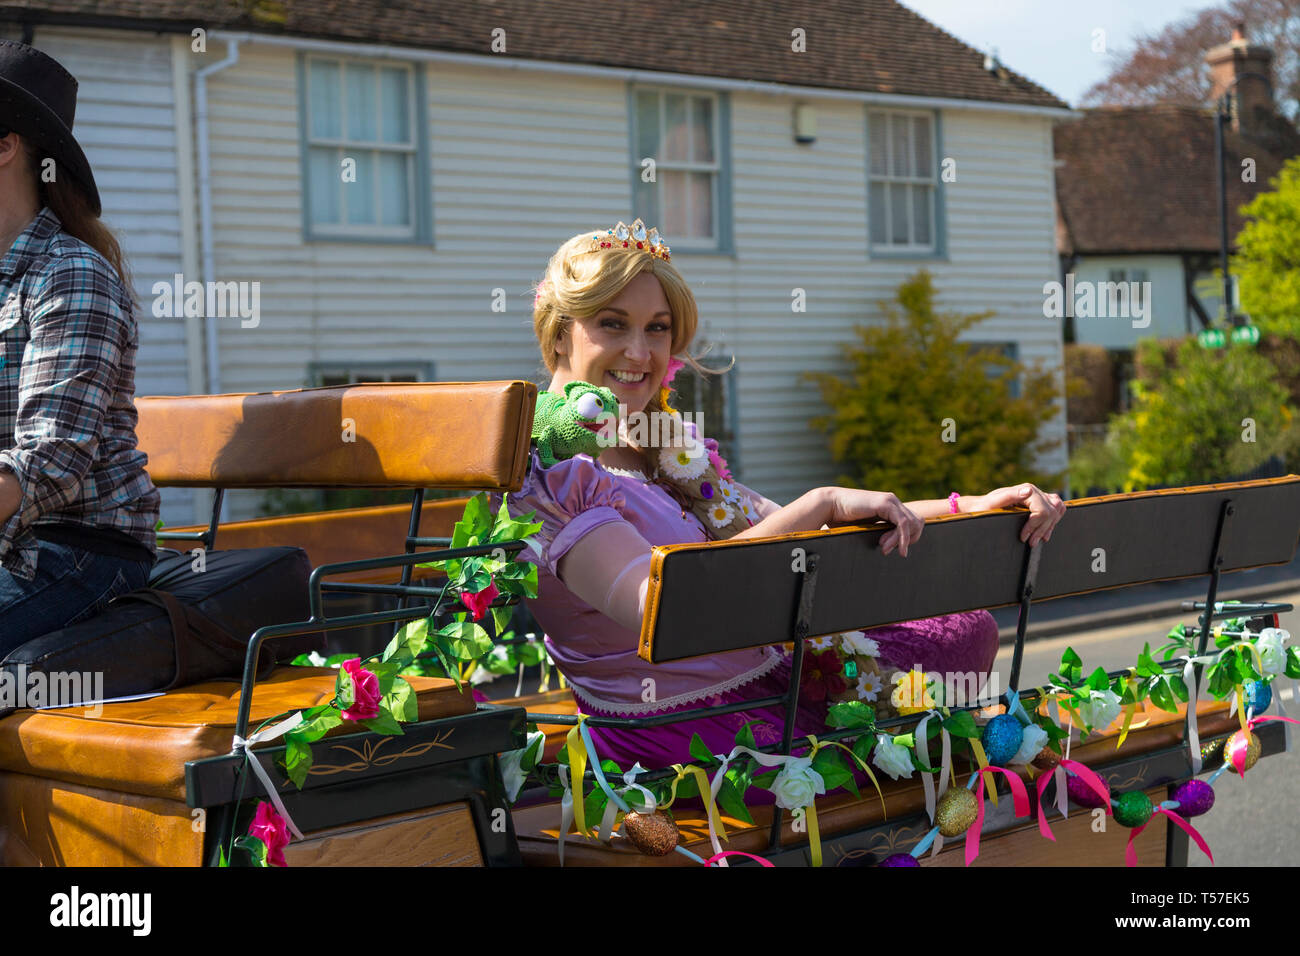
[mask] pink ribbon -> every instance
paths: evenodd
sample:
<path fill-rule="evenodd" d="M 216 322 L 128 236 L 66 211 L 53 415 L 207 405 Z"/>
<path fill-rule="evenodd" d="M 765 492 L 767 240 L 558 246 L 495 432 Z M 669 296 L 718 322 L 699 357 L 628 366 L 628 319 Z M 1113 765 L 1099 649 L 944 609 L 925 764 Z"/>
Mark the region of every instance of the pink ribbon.
<path fill-rule="evenodd" d="M 1155 814 L 1162 813 L 1186 832 L 1207 856 L 1213 865 L 1213 856 L 1206 842 L 1191 824 L 1171 809 L 1167 809 L 1162 806 L 1155 806 L 1153 814 L 1153 820 Z M 1130 831 L 1129 837 L 1126 847 L 1126 864 L 1129 868 L 1137 864 L 1137 856 L 1133 843 L 1137 836 L 1152 822 L 1148 822 Z"/>
<path fill-rule="evenodd" d="M 717 861 L 725 857 L 732 856 L 742 856 L 755 860 L 762 866 L 771 868 L 775 868 L 775 864 L 764 858 L 746 852 L 733 850 L 726 850 L 718 853 L 712 856 L 705 861 L 705 866 L 711 866 Z"/>
<path fill-rule="evenodd" d="M 975 821 L 967 831 L 966 839 L 965 862 L 968 867 L 978 855 L 980 834 L 984 816 L 984 773 L 993 771 L 1000 772 L 1006 776 L 1013 795 L 1015 816 L 1029 816 L 1031 811 L 1028 795 L 1022 780 L 1015 772 L 997 766 L 987 765 L 978 771 L 976 792 L 977 810 Z"/>
<path fill-rule="evenodd" d="M 1064 769 L 1072 769 L 1097 795 L 1105 800 L 1105 807 L 1108 815 L 1112 813 L 1108 786 L 1097 774 L 1077 761 L 1061 759 L 1059 766 Z M 1045 818 L 1045 812 L 1042 806 L 1042 798 L 1047 784 L 1054 776 L 1050 774 L 1044 774 L 1038 779 L 1036 805 L 1038 809 L 1038 821 L 1040 832 L 1047 839 L 1055 841 L 1055 837 Z"/>
<path fill-rule="evenodd" d="M 1244 780 L 1246 752 L 1247 747 L 1237 747 L 1232 750 L 1231 757 L 1231 763 Z M 1270 721 L 1284 721 L 1300 725 L 1300 720 L 1287 717 L 1262 716 L 1250 719 L 1247 723 L 1247 733 L 1258 724 Z M 1249 744 L 1249 736 L 1245 741 Z"/>

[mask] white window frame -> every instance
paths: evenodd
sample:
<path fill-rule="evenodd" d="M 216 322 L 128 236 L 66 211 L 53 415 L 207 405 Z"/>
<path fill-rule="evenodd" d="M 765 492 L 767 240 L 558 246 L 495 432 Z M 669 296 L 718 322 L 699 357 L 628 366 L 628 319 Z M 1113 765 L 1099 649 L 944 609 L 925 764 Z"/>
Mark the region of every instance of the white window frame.
<path fill-rule="evenodd" d="M 640 138 L 638 98 L 642 93 L 655 94 L 658 99 L 658 128 L 656 141 L 655 170 L 656 180 L 651 186 L 655 187 L 657 210 L 653 217 L 658 221 L 645 220 L 648 225 L 657 227 L 672 250 L 718 250 L 724 242 L 721 218 L 723 213 L 722 192 L 724 185 L 724 155 L 722 121 L 723 105 L 721 96 L 714 91 L 668 86 L 633 85 L 631 101 L 632 151 L 637 152 Z M 676 234 L 662 223 L 663 207 L 662 191 L 664 184 L 664 172 L 701 172 L 712 174 L 711 204 L 712 235 L 705 237 Z M 688 106 L 692 97 L 711 101 L 711 130 L 714 158 L 712 163 L 690 160 L 665 160 L 661 156 L 666 136 L 666 98 L 669 94 L 687 97 Z M 632 158 L 634 181 L 639 183 L 642 172 L 641 162 L 645 157 L 636 154 Z M 694 123 L 687 123 L 689 133 L 688 154 L 693 154 Z M 685 201 L 689 204 L 690 194 L 688 189 Z M 687 222 L 691 219 L 688 205 Z"/>
<path fill-rule="evenodd" d="M 312 53 L 304 55 L 302 75 L 304 87 L 302 95 L 303 127 L 303 216 L 308 238 L 325 238 L 415 241 L 421 237 L 421 177 L 418 170 L 422 155 L 418 120 L 419 88 L 420 76 L 415 64 L 398 60 L 379 60 Z M 311 151 L 322 147 L 335 149 L 339 167 L 344 157 L 361 150 L 370 151 L 377 156 L 380 152 L 400 154 L 406 158 L 409 224 L 405 226 L 388 226 L 366 223 L 321 223 L 313 220 L 311 210 Z M 407 118 L 408 142 L 402 144 L 350 140 L 347 136 L 347 99 L 345 78 L 348 65 L 367 67 L 376 73 L 385 68 L 403 70 L 407 80 Z M 338 66 L 340 73 L 340 138 L 317 137 L 313 135 L 311 73 L 312 62 L 330 63 Z M 356 187 L 358 183 L 345 183 L 338 177 L 338 200 L 341 217 L 346 221 L 347 211 L 345 187 Z M 381 179 L 376 175 L 373 196 L 376 212 L 380 207 Z M 376 83 L 376 113 L 381 115 L 378 98 L 383 96 L 382 84 Z"/>
<path fill-rule="evenodd" d="M 935 112 L 920 110 L 886 109 L 869 108 L 867 112 L 867 235 L 869 248 L 874 252 L 908 254 L 934 255 L 939 252 L 939 231 L 938 122 Z M 929 227 L 931 240 L 928 244 L 883 242 L 876 242 L 871 233 L 872 212 L 871 205 L 871 186 L 876 183 L 918 186 L 928 186 L 930 190 Z M 892 117 L 924 118 L 930 125 L 930 174 L 926 176 L 900 176 L 889 172 L 878 174 L 872 170 L 872 148 L 875 137 L 883 136 L 886 170 L 892 169 L 894 150 Z M 887 188 L 884 204 L 884 231 L 887 238 L 892 237 L 892 202 Z M 912 237 L 914 225 L 914 190 L 907 189 L 908 236 Z M 909 151 L 915 161 L 914 143 Z M 875 117 L 883 117 L 883 122 L 876 121 Z"/>

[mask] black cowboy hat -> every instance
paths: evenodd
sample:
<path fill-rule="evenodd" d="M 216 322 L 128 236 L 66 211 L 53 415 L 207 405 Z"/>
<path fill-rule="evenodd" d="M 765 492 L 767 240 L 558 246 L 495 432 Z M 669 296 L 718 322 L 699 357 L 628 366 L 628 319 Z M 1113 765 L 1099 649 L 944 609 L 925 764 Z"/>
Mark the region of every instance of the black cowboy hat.
<path fill-rule="evenodd" d="M 96 216 L 101 213 L 100 199 L 91 169 L 83 150 L 72 135 L 78 81 L 52 57 L 28 45 L 14 41 L 0 40 L 0 130 L 13 131 L 29 139 L 56 162 L 56 175 L 68 174 L 84 190 Z"/>

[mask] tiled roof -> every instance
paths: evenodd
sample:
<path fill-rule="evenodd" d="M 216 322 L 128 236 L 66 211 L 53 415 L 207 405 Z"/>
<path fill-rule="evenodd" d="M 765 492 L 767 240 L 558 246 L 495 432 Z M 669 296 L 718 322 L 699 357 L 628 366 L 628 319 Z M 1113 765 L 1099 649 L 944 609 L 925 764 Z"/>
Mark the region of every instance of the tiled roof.
<path fill-rule="evenodd" d="M 1218 186 L 1213 111 L 1193 107 L 1155 106 L 1092 109 L 1079 118 L 1057 122 L 1054 133 L 1058 211 L 1058 251 L 1066 254 L 1217 252 L 1219 248 Z M 1236 235 L 1243 221 L 1237 210 L 1268 186 L 1285 158 L 1300 154 L 1300 136 L 1291 124 L 1277 118 L 1265 136 L 1248 138 L 1227 129 L 1225 139 L 1230 238 Z M 1255 159 L 1255 182 L 1242 182 L 1242 159 Z"/>
<path fill-rule="evenodd" d="M 1068 105 L 1043 88 L 1008 70 L 1001 77 L 983 69 L 983 55 L 893 0 L 563 0 L 133 0 L 0 0 L 0 20 L 184 30 L 199 26 L 490 55 L 494 28 L 505 29 L 506 49 L 502 56 L 742 79 L 802 86 L 1000 102 L 1065 109 Z M 792 52 L 792 30 L 805 30 L 806 52 Z"/>

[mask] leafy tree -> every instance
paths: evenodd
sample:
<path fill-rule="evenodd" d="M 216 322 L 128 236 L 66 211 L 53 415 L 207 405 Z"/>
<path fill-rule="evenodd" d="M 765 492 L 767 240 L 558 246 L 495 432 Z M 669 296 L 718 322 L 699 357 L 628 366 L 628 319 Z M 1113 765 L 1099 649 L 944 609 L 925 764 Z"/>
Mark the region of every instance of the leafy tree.
<path fill-rule="evenodd" d="M 831 414 L 813 419 L 813 427 L 829 432 L 832 457 L 852 470 L 837 479 L 841 485 L 891 491 L 903 499 L 944 497 L 952 489 L 974 494 L 1027 479 L 1048 489 L 1058 485 L 1062 476 L 1036 470 L 1034 458 L 1060 444 L 1059 440 L 1039 439 L 1040 426 L 1057 414 L 1058 387 L 1055 374 L 1036 365 L 1030 368 L 995 351 L 958 340 L 961 333 L 994 314 L 990 312 L 966 315 L 935 312 L 932 277 L 924 269 L 898 287 L 897 303 L 880 303 L 887 323 L 856 326 L 857 343 L 845 349 L 850 374 L 805 373 L 805 378 L 818 383 Z M 1019 378 L 1021 396 L 1012 395 L 1012 384 Z"/>
<path fill-rule="evenodd" d="M 1275 455 L 1287 456 L 1297 449 L 1300 433 L 1284 387 L 1276 381 L 1276 370 L 1269 361 L 1249 346 L 1233 346 L 1223 350 L 1206 350 L 1190 338 L 1180 345 L 1174 362 L 1168 362 L 1157 340 L 1141 341 L 1139 363 L 1150 370 L 1148 381 L 1133 381 L 1134 405 L 1130 411 L 1112 419 L 1109 442 L 1127 464 L 1126 491 L 1154 486 L 1192 485 L 1219 481 L 1250 471 Z"/>
<path fill-rule="evenodd" d="M 1271 191 L 1261 193 L 1242 209 L 1250 217 L 1237 236 L 1238 255 L 1233 259 L 1233 268 L 1239 281 L 1242 307 L 1261 330 L 1300 339 L 1300 247 L 1295 242 L 1300 229 L 1300 157 L 1286 163 L 1277 177 L 1270 181 Z"/>

